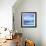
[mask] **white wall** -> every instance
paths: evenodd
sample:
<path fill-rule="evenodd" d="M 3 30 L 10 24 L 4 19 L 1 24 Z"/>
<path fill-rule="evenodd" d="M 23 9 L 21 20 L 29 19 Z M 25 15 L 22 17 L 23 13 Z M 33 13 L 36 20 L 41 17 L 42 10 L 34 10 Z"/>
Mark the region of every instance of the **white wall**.
<path fill-rule="evenodd" d="M 42 0 L 34 0 L 36 1 L 32 0 L 22 0 L 24 1 L 20 0 L 21 1 L 18 0 L 18 2 L 21 2 L 19 3 L 15 3 L 15 5 L 13 7 L 14 18 L 15 22 L 14 20 L 15 28 L 15 30 L 18 30 L 18 32 L 22 32 L 25 39 L 27 37 L 29 39 L 31 39 L 35 41 L 36 46 L 42 46 L 46 46 L 45 42 L 46 43 L 45 39 L 46 41 L 46 35 L 45 37 L 46 32 L 45 34 L 46 30 L 45 32 L 46 29 L 44 27 L 46 27 L 45 24 L 46 26 L 45 22 L 46 24 L 46 21 L 44 21 L 46 16 L 44 16 L 45 14 L 45 10 L 44 12 L 45 8 L 44 10 L 45 6 L 45 3 L 42 3 L 46 1 Z M 21 12 L 29 12 L 27 11 L 32 12 L 37 12 L 37 27 L 35 28 L 21 28 Z M 44 40 L 42 39 L 43 37 L 44 36 Z M 43 17 L 44 17 L 44 18 L 43 19 Z M 43 35 L 43 34 L 44 34 L 45 35 Z M 43 45 L 41 45 L 41 44 L 42 44 Z"/>
<path fill-rule="evenodd" d="M 0 0 L 0 27 L 6 27 L 10 29 L 12 28 L 12 7 L 16 1 L 17 0 Z"/>
<path fill-rule="evenodd" d="M 41 34 L 42 42 L 42 46 L 46 46 L 46 0 L 42 0 L 41 4 L 42 2 L 41 9 Z"/>

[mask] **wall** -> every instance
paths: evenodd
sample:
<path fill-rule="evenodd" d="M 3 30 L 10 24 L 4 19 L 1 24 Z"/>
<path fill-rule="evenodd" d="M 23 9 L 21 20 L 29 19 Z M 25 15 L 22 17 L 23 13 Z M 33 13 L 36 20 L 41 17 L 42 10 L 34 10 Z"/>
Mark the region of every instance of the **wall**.
<path fill-rule="evenodd" d="M 22 32 L 23 34 L 23 36 L 26 40 L 26 38 L 29 39 L 33 40 L 35 42 L 36 46 L 41 46 L 41 0 L 34 0 L 36 1 L 32 0 L 18 0 L 19 3 L 16 2 L 14 6 L 13 5 L 13 10 L 14 18 L 15 30 L 19 31 L 17 32 Z M 37 12 L 37 27 L 35 28 L 21 28 L 21 12 L 29 12 L 27 11 L 32 12 Z"/>
<path fill-rule="evenodd" d="M 16 1 L 17 0 L 0 0 L 0 27 L 8 27 L 6 28 L 12 29 L 12 7 Z"/>
<path fill-rule="evenodd" d="M 46 0 L 42 0 L 41 4 L 42 2 L 41 7 L 41 34 L 42 46 L 46 46 Z"/>

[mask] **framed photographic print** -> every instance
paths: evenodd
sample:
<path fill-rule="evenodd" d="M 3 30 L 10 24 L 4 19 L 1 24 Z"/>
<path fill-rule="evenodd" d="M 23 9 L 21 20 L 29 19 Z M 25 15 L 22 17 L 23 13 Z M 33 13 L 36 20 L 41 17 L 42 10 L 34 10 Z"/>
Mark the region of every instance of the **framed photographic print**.
<path fill-rule="evenodd" d="M 35 12 L 21 12 L 21 27 L 28 28 L 35 28 L 37 25 L 37 13 Z"/>

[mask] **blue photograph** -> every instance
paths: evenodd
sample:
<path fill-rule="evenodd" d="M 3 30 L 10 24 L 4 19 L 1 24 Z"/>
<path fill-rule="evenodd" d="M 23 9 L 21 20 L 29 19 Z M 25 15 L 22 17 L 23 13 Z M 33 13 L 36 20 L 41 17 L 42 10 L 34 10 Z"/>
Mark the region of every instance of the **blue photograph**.
<path fill-rule="evenodd" d="M 36 12 L 22 12 L 21 21 L 22 21 L 21 24 L 22 27 L 35 27 L 36 25 Z"/>

